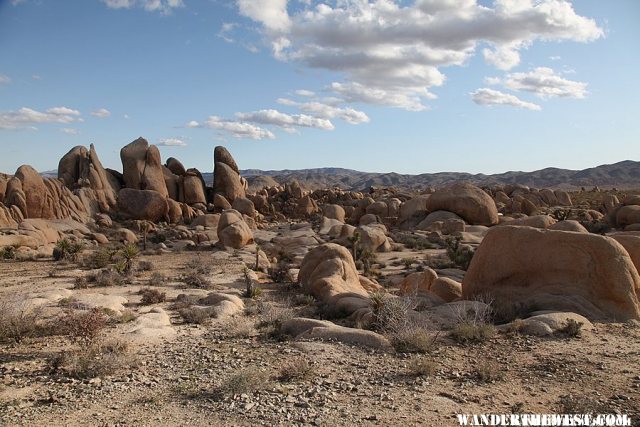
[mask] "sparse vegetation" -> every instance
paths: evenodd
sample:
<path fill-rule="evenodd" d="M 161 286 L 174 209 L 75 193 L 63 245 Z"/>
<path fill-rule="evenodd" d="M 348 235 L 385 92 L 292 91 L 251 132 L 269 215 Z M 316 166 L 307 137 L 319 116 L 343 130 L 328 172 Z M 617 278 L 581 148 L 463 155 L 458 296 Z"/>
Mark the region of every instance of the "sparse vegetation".
<path fill-rule="evenodd" d="M 6 246 L 0 249 L 0 259 L 3 260 L 15 260 L 16 258 L 16 248 L 13 246 Z"/>
<path fill-rule="evenodd" d="M 140 271 L 150 271 L 154 270 L 155 266 L 154 265 L 151 261 L 146 260 L 142 260 L 138 262 L 137 269 Z"/>
<path fill-rule="evenodd" d="M 210 315 L 208 311 L 204 309 L 195 307 L 186 307 L 188 308 L 183 308 L 178 311 L 185 323 L 192 324 L 197 324 L 199 325 L 207 323 L 210 321 Z"/>
<path fill-rule="evenodd" d="M 63 372 L 70 376 L 78 378 L 90 378 L 103 377 L 108 375 L 112 375 L 123 369 L 131 367 L 135 361 L 129 350 L 128 345 L 125 341 L 117 340 L 112 340 L 104 342 L 94 342 L 82 348 L 63 352 L 56 355 L 49 360 L 49 367 L 54 372 Z"/>
<path fill-rule="evenodd" d="M 215 391 L 222 396 L 234 396 L 236 395 L 252 393 L 259 390 L 265 389 L 268 385 L 269 375 L 265 372 L 261 371 L 256 367 L 251 367 L 236 372 L 226 377 Z"/>
<path fill-rule="evenodd" d="M 433 376 L 435 373 L 437 365 L 431 358 L 425 357 L 415 357 L 408 363 L 407 370 L 409 375 L 417 377 L 426 377 Z"/>
<path fill-rule="evenodd" d="M 34 336 L 38 330 L 39 320 L 41 316 L 41 312 L 38 308 L 34 307 L 26 300 L 5 300 L 0 303 L 0 342 L 9 342 L 20 343 L 26 338 Z"/>
<path fill-rule="evenodd" d="M 274 283 L 285 283 L 289 282 L 289 273 L 290 265 L 286 261 L 280 260 L 275 267 L 269 268 L 269 276 Z"/>
<path fill-rule="evenodd" d="M 77 261 L 79 253 L 83 250 L 83 244 L 79 242 L 75 242 L 70 240 L 65 237 L 57 242 L 53 252 L 53 257 L 55 261 L 65 260 L 74 262 Z"/>
<path fill-rule="evenodd" d="M 284 362 L 281 366 L 280 366 L 277 377 L 279 381 L 286 382 L 302 382 L 311 380 L 317 375 L 313 365 L 308 362 L 306 358 L 295 358 Z"/>
<path fill-rule="evenodd" d="M 166 292 L 161 292 L 155 289 L 146 288 L 139 291 L 142 296 L 141 303 L 143 305 L 149 305 L 161 303 L 166 301 Z"/>
<path fill-rule="evenodd" d="M 193 271 L 182 277 L 181 281 L 191 288 L 206 289 L 211 288 L 211 283 L 209 279 L 202 274 L 196 271 Z"/>
<path fill-rule="evenodd" d="M 95 341 L 105 328 L 109 317 L 101 310 L 97 308 L 81 311 L 69 310 L 60 318 L 59 325 L 62 331 L 70 336 L 73 341 L 78 342 L 84 345 L 87 345 Z"/>
<path fill-rule="evenodd" d="M 483 360 L 474 368 L 474 372 L 476 377 L 478 381 L 485 383 L 490 383 L 498 381 L 504 379 L 504 371 L 499 363 L 495 361 L 491 360 Z"/>
<path fill-rule="evenodd" d="M 464 270 L 467 270 L 472 260 L 474 254 L 474 250 L 469 246 L 461 243 L 461 237 L 457 236 L 455 237 L 450 237 L 445 240 L 446 248 L 446 253 L 449 258 L 455 265 Z"/>
<path fill-rule="evenodd" d="M 163 274 L 159 272 L 154 272 L 149 279 L 149 285 L 152 286 L 160 286 L 164 285 L 166 280 L 166 276 Z"/>
<path fill-rule="evenodd" d="M 486 341 L 494 336 L 496 332 L 495 327 L 490 323 L 493 313 L 491 302 L 487 303 L 483 302 L 481 297 L 477 300 L 465 305 L 459 306 L 456 316 L 456 323 L 450 333 L 451 338 L 460 344 L 481 343 Z"/>

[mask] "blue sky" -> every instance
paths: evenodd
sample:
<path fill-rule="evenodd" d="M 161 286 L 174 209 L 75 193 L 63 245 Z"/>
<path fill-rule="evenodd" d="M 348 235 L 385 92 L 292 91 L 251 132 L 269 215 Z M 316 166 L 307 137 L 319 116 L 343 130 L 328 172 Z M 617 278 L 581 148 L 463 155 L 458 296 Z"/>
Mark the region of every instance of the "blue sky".
<path fill-rule="evenodd" d="M 163 157 L 176 156 L 187 166 L 211 172 L 213 146 L 226 145 L 242 168 L 291 169 L 331 166 L 368 171 L 410 173 L 457 171 L 493 173 L 511 170 L 534 170 L 550 166 L 577 169 L 629 159 L 640 160 L 638 119 L 640 87 L 637 83 L 640 3 L 635 0 L 600 1 L 528 0 L 375 0 L 311 1 L 305 0 L 0 0 L 0 171 L 11 173 L 24 162 L 42 170 L 54 169 L 60 157 L 75 145 L 94 143 L 105 166 L 120 170 L 119 148 L 141 135 L 160 147 Z"/>

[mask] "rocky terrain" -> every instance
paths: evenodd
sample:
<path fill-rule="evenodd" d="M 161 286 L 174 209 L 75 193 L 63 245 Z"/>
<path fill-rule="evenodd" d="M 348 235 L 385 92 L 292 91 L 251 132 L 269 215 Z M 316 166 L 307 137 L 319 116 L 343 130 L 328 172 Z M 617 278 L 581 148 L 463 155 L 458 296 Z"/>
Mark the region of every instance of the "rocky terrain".
<path fill-rule="evenodd" d="M 212 177 L 173 158 L 163 160 L 157 147 L 140 138 L 121 148 L 122 172 L 102 167 L 96 147 L 74 147 L 60 160 L 57 176 L 43 176 L 26 164 L 0 178 L 0 425 L 457 425 L 456 413 L 602 413 L 631 415 L 634 425 L 640 425 L 640 279 L 640 191 L 600 190 L 608 185 L 604 179 L 572 192 L 514 181 L 495 185 L 451 178 L 446 184 L 367 185 L 364 192 L 336 188 L 335 184 L 309 189 L 296 180 L 263 177 L 250 183 L 225 147 L 215 147 Z"/>
<path fill-rule="evenodd" d="M 416 175 L 392 173 L 374 173 L 338 168 L 327 168 L 296 170 L 266 171 L 252 169 L 240 171 L 247 179 L 252 189 L 260 190 L 265 183 L 270 185 L 283 184 L 295 180 L 309 190 L 337 187 L 349 191 L 364 191 L 371 187 L 386 187 L 393 186 L 399 189 L 418 191 L 427 187 L 439 187 L 463 180 L 482 187 L 489 187 L 498 185 L 519 184 L 533 187 L 572 190 L 579 190 L 583 187 L 591 188 L 597 186 L 604 188 L 635 189 L 640 187 L 640 162 L 627 160 L 618 163 L 580 170 L 571 170 L 556 168 L 548 168 L 531 172 L 512 171 L 498 174 L 475 174 L 452 172 L 427 173 Z"/>

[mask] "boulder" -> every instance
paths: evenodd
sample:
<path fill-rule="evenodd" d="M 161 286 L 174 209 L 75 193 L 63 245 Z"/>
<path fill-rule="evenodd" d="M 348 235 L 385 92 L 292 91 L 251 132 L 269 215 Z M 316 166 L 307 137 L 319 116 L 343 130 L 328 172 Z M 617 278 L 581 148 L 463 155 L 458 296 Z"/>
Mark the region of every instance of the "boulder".
<path fill-rule="evenodd" d="M 552 230 L 569 231 L 583 233 L 588 233 L 588 230 L 581 224 L 577 221 L 573 220 L 563 220 L 549 226 L 548 228 Z"/>
<path fill-rule="evenodd" d="M 399 215 L 399 222 L 401 223 L 413 218 L 420 218 L 424 216 L 427 212 L 427 202 L 430 196 L 431 195 L 420 195 L 406 201 L 400 206 Z"/>
<path fill-rule="evenodd" d="M 317 299 L 327 305 L 333 313 L 348 315 L 364 308 L 370 308 L 371 304 L 367 292 L 361 284 L 354 261 L 349 250 L 342 246 L 331 243 L 326 243 L 309 251 L 302 262 L 298 278 L 301 287 L 304 292 L 312 295 Z"/>
<path fill-rule="evenodd" d="M 253 218 L 256 216 L 256 212 L 254 204 L 252 201 L 245 197 L 238 197 L 233 201 L 232 208 L 243 214 Z"/>
<path fill-rule="evenodd" d="M 570 196 L 566 191 L 560 190 L 555 190 L 554 193 L 558 203 L 561 206 L 572 206 L 573 204 Z"/>
<path fill-rule="evenodd" d="M 399 295 L 412 295 L 429 292 L 432 285 L 437 279 L 438 277 L 436 272 L 430 268 L 427 268 L 423 271 L 409 274 L 399 285 Z"/>
<path fill-rule="evenodd" d="M 206 214 L 197 217 L 193 219 L 190 225 L 194 227 L 197 226 L 201 226 L 206 227 L 213 228 L 217 229 L 220 220 L 221 214 Z"/>
<path fill-rule="evenodd" d="M 430 230 L 433 224 L 437 222 L 444 222 L 448 220 L 463 220 L 458 215 L 452 212 L 440 210 L 429 213 L 416 227 L 416 229 L 421 230 Z"/>
<path fill-rule="evenodd" d="M 538 228 L 545 229 L 551 226 L 556 223 L 556 219 L 548 215 L 536 215 L 515 219 L 506 223 L 507 225 L 514 226 L 522 226 Z"/>
<path fill-rule="evenodd" d="M 231 202 L 238 197 L 245 197 L 246 195 L 243 185 L 240 179 L 240 175 L 236 172 L 227 164 L 220 162 L 216 162 L 214 170 L 214 190 L 215 194 L 220 194 L 225 197 L 225 199 Z"/>
<path fill-rule="evenodd" d="M 218 208 L 222 210 L 232 209 L 232 206 L 223 195 L 219 194 L 215 194 L 214 196 L 214 200 L 213 201 L 214 207 Z"/>
<path fill-rule="evenodd" d="M 512 305 L 521 305 L 525 308 L 576 312 L 590 319 L 606 319 L 623 320 L 640 318 L 640 304 L 638 300 L 640 289 L 640 277 L 629 255 L 622 245 L 611 238 L 598 235 L 512 226 L 500 226 L 490 230 L 478 248 L 463 281 L 463 298 L 467 299 L 488 294 L 499 304 Z"/>
<path fill-rule="evenodd" d="M 498 212 L 494 201 L 489 195 L 479 188 L 471 184 L 465 183 L 457 183 L 437 191 L 428 198 L 427 205 L 427 210 L 432 211 L 443 210 L 452 212 L 458 215 L 468 223 L 472 225 L 483 225 L 490 226 L 498 223 Z"/>
<path fill-rule="evenodd" d="M 194 172 L 190 172 L 185 175 L 183 179 L 184 203 L 189 205 L 202 204 L 206 204 L 205 188 L 201 177 Z"/>
<path fill-rule="evenodd" d="M 374 252 L 389 252 L 392 248 L 389 240 L 386 235 L 386 227 L 381 224 L 362 225 L 357 229 L 360 234 L 360 248 Z"/>
<path fill-rule="evenodd" d="M 633 224 L 640 223 L 640 205 L 626 205 L 619 208 L 616 215 L 616 222 L 619 227 L 624 227 Z"/>
<path fill-rule="evenodd" d="M 220 243 L 224 246 L 239 249 L 254 241 L 253 240 L 252 232 L 240 213 L 235 210 L 231 209 L 223 212 L 218 223 L 217 232 Z"/>
<path fill-rule="evenodd" d="M 620 233 L 615 233 L 610 236 L 623 246 L 631 258 L 633 263 L 638 271 L 640 271 L 640 234 Z"/>
<path fill-rule="evenodd" d="M 337 220 L 343 223 L 345 222 L 345 211 L 343 207 L 339 205 L 333 204 L 323 206 L 323 213 L 326 218 L 333 219 Z"/>
<path fill-rule="evenodd" d="M 319 212 L 319 208 L 316 202 L 309 196 L 311 195 L 306 195 L 299 200 L 296 209 L 296 216 L 303 218 L 307 217 Z"/>
<path fill-rule="evenodd" d="M 180 176 L 182 176 L 186 174 L 186 170 L 182 163 L 178 160 L 172 157 L 168 158 L 165 165 L 169 171 L 175 175 Z"/>
<path fill-rule="evenodd" d="M 120 191 L 118 197 L 118 207 L 120 211 L 132 219 L 141 220 L 146 220 L 156 222 L 164 220 L 168 220 L 169 206 L 166 197 L 155 191 L 149 190 L 138 190 L 130 188 L 125 188 Z"/>
<path fill-rule="evenodd" d="M 440 277 L 434 280 L 429 289 L 430 292 L 436 295 L 441 298 L 446 302 L 451 302 L 458 299 L 462 297 L 462 284 L 450 278 L 444 277 Z"/>

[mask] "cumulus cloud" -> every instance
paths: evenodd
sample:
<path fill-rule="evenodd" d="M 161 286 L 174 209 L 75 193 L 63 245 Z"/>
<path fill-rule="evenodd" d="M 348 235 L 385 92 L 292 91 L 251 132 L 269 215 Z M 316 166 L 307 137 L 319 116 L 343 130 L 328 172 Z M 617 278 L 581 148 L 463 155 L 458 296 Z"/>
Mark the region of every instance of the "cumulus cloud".
<path fill-rule="evenodd" d="M 481 51 L 486 61 L 500 69 L 508 70 L 520 63 L 520 50 L 538 40 L 588 42 L 598 39 L 605 34 L 593 19 L 578 15 L 568 0 L 495 0 L 492 7 L 480 5 L 476 0 L 422 0 L 404 1 L 382 0 L 355 0 L 316 4 L 316 2 L 291 2 L 288 9 L 286 0 L 236 0 L 240 13 L 261 25 L 263 35 L 271 47 L 275 58 L 342 73 L 346 78 L 332 86 L 337 93 L 348 101 L 385 105 L 415 111 L 426 109 L 423 101 L 434 98 L 429 89 L 443 85 L 446 77 L 439 69 L 446 66 L 463 65 L 476 53 L 479 45 L 489 45 Z"/>
<path fill-rule="evenodd" d="M 101 0 L 108 8 L 115 9 L 119 9 L 142 8 L 147 11 L 153 12 L 170 13 L 173 9 L 183 7 L 184 5 L 183 0 Z"/>
<path fill-rule="evenodd" d="M 523 72 L 507 74 L 504 79 L 494 78 L 490 80 L 494 84 L 500 83 L 507 88 L 518 91 L 525 91 L 530 92 L 541 98 L 561 97 L 565 97 L 581 99 L 586 97 L 587 93 L 587 83 L 569 80 L 555 73 L 553 69 L 545 67 L 539 67 L 529 72 Z"/>
<path fill-rule="evenodd" d="M 315 96 L 315 93 L 312 91 L 302 89 L 300 90 L 296 90 L 295 93 L 297 95 L 305 97 L 311 97 Z"/>
<path fill-rule="evenodd" d="M 289 131 L 296 127 L 301 127 L 314 128 L 324 130 L 332 130 L 335 128 L 329 119 L 319 118 L 304 114 L 286 114 L 274 109 L 268 109 L 246 113 L 237 113 L 236 115 L 240 120 L 252 123 L 267 125 L 277 126 Z"/>
<path fill-rule="evenodd" d="M 77 135 L 80 133 L 78 129 L 72 128 L 60 128 L 59 130 L 64 133 L 70 135 Z"/>
<path fill-rule="evenodd" d="M 7 84 L 11 82 L 11 80 L 8 76 L 0 74 L 0 84 Z"/>
<path fill-rule="evenodd" d="M 366 113 L 347 107 L 345 108 L 317 101 L 301 102 L 297 102 L 289 99 L 281 98 L 276 101 L 282 105 L 292 106 L 297 108 L 316 117 L 328 119 L 339 119 L 353 125 L 369 122 L 370 120 Z"/>
<path fill-rule="evenodd" d="M 33 125 L 43 123 L 61 123 L 63 124 L 77 122 L 82 122 L 81 113 L 79 111 L 65 107 L 55 107 L 48 109 L 43 112 L 24 107 L 19 109 L 20 110 L 0 112 L 0 129 L 20 129 L 33 128 Z"/>
<path fill-rule="evenodd" d="M 183 147 L 187 146 L 187 144 L 183 139 L 179 138 L 164 138 L 166 139 L 161 139 L 157 145 L 159 146 L 176 147 Z"/>
<path fill-rule="evenodd" d="M 104 108 L 101 108 L 97 110 L 90 113 L 93 116 L 100 118 L 106 118 L 110 116 L 111 114 L 112 113 L 108 110 Z"/>
<path fill-rule="evenodd" d="M 227 133 L 238 139 L 251 139 L 255 140 L 270 139 L 275 139 L 275 135 L 270 131 L 254 125 L 254 124 L 232 120 L 224 119 L 217 116 L 210 116 L 205 122 L 201 124 L 195 121 L 190 121 L 187 125 L 188 128 L 203 127 L 216 130 Z"/>
<path fill-rule="evenodd" d="M 536 104 L 524 101 L 513 95 L 487 88 L 480 88 L 470 94 L 474 102 L 479 105 L 489 106 L 498 105 L 504 105 L 527 109 L 537 111 L 541 110 L 540 106 Z"/>

